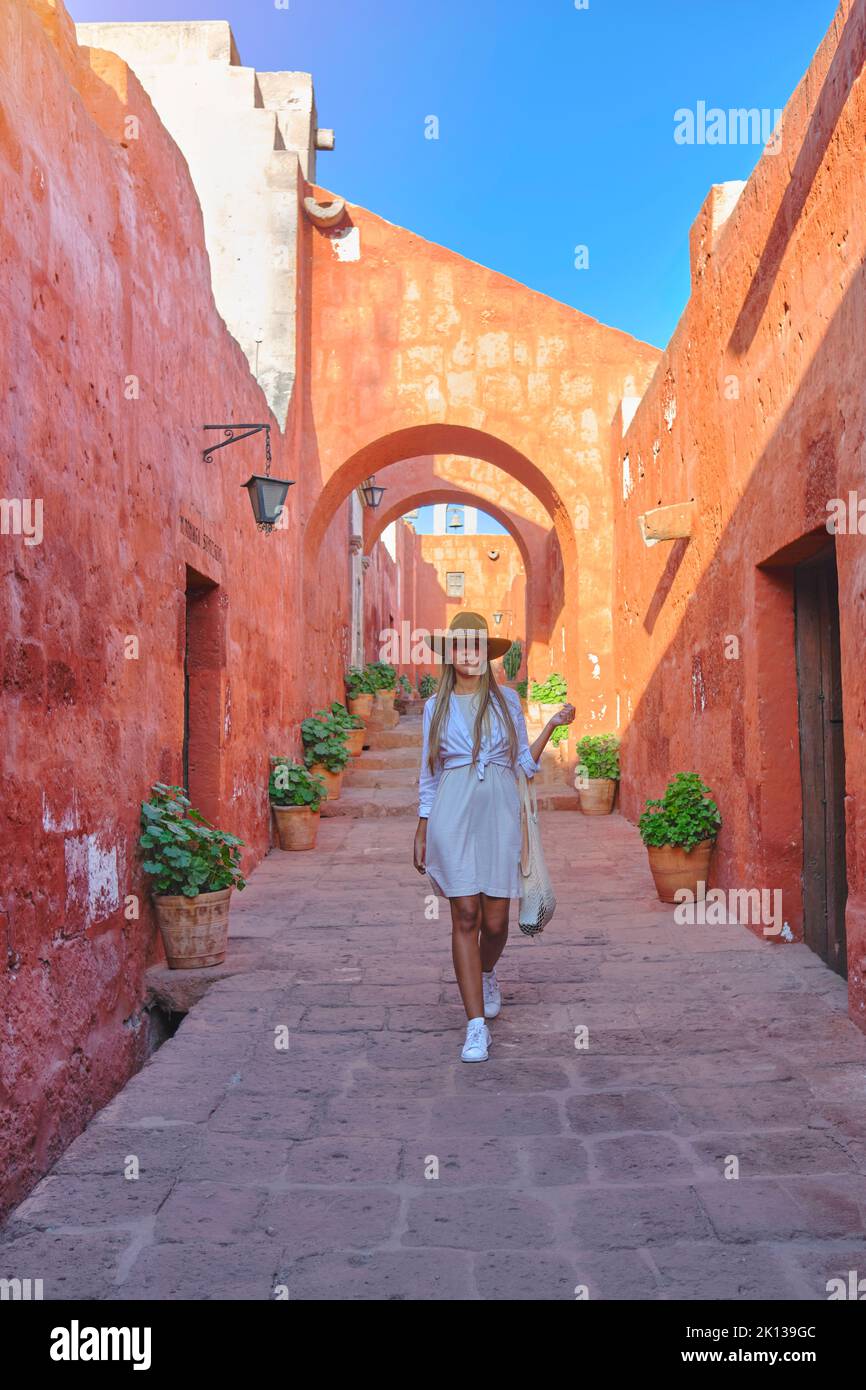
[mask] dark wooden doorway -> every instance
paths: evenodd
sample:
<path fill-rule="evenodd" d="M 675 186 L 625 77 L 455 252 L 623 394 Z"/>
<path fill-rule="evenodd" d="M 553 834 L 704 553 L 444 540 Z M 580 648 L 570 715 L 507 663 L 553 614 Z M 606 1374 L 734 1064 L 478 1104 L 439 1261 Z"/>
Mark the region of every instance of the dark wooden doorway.
<path fill-rule="evenodd" d="M 211 820 L 218 820 L 220 807 L 222 677 L 224 664 L 224 616 L 221 608 L 219 587 L 188 566 L 186 572 L 184 656 L 183 667 L 183 734 L 182 757 L 184 785 L 193 804 Z"/>
<path fill-rule="evenodd" d="M 834 541 L 795 568 L 796 651 L 798 687 L 800 757 L 803 810 L 803 887 L 805 943 L 837 973 L 847 976 L 845 921 L 847 886 L 845 843 L 845 763 L 839 625 L 838 584 Z"/>

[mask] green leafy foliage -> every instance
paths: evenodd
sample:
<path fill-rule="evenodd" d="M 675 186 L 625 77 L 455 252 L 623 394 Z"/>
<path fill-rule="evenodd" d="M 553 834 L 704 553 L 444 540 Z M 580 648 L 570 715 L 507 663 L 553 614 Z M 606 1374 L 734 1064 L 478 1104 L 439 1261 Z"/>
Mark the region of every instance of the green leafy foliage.
<path fill-rule="evenodd" d="M 215 892 L 231 887 L 241 890 L 246 886 L 239 867 L 243 841 L 212 826 L 191 804 L 182 788 L 158 783 L 152 786 L 150 800 L 142 803 L 139 847 L 144 853 L 143 869 L 153 879 L 153 894 L 194 897 L 201 893 Z"/>
<path fill-rule="evenodd" d="M 524 679 L 516 683 L 515 690 L 519 697 L 523 700 L 527 699 L 528 683 L 528 679 Z"/>
<path fill-rule="evenodd" d="M 401 674 L 397 680 L 397 687 L 403 694 L 404 698 L 412 698 L 413 690 L 411 683 L 405 674 Z"/>
<path fill-rule="evenodd" d="M 551 735 L 550 742 L 552 746 L 557 746 L 568 739 L 569 733 L 569 728 L 566 724 L 555 727 Z"/>
<path fill-rule="evenodd" d="M 396 676 L 396 668 L 384 662 L 374 662 L 367 665 L 366 670 L 374 690 L 390 690 L 395 688 Z"/>
<path fill-rule="evenodd" d="M 517 676 L 522 660 L 522 643 L 520 639 L 515 639 L 509 649 L 502 658 L 503 662 L 503 668 L 507 679 L 513 681 Z"/>
<path fill-rule="evenodd" d="M 365 727 L 364 721 L 359 717 L 350 713 L 344 704 L 336 700 L 331 703 L 330 712 L 335 721 L 344 728 L 347 732 L 353 729 L 361 728 Z"/>
<path fill-rule="evenodd" d="M 328 772 L 339 773 L 346 765 L 350 758 L 346 742 L 347 730 L 344 724 L 337 720 L 330 711 L 320 709 L 301 723 L 301 733 L 304 750 L 304 764 L 309 768 L 316 764 L 324 766 Z"/>
<path fill-rule="evenodd" d="M 310 772 L 306 767 L 281 756 L 272 756 L 271 761 L 272 766 L 269 781 L 269 799 L 274 805 L 307 807 L 313 811 L 318 810 L 322 801 L 326 799 L 327 789 L 324 781 L 320 775 Z"/>
<path fill-rule="evenodd" d="M 544 683 L 532 682 L 532 700 L 547 704 L 562 704 L 566 701 L 567 689 L 565 680 L 559 673 L 551 673 Z"/>
<path fill-rule="evenodd" d="M 619 751 L 619 740 L 614 734 L 608 735 L 585 735 L 579 741 L 577 747 L 577 758 L 582 774 L 589 779 L 598 779 L 605 778 L 618 780 L 620 776 Z"/>
<path fill-rule="evenodd" d="M 350 667 L 344 677 L 348 698 L 354 698 L 363 694 L 373 694 L 376 688 L 367 670 L 356 667 Z"/>
<path fill-rule="evenodd" d="M 722 823 L 720 813 L 710 790 L 696 773 L 678 773 L 670 780 L 662 800 L 647 799 L 645 810 L 639 821 L 639 830 L 644 843 L 649 846 L 677 846 L 689 851 L 702 841 L 715 838 Z"/>
<path fill-rule="evenodd" d="M 425 699 L 435 694 L 438 688 L 438 682 L 436 678 L 429 673 L 422 676 L 419 685 L 419 693 L 421 697 Z"/>

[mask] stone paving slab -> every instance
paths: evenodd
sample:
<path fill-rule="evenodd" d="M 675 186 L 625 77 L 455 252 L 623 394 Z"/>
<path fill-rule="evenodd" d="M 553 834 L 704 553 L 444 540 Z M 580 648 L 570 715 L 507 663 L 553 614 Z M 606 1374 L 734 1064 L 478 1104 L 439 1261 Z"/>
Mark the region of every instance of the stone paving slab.
<path fill-rule="evenodd" d="M 557 916 L 540 942 L 513 935 L 501 967 L 504 1000 L 487 1065 L 461 1065 L 462 1015 L 452 977 L 448 921 L 425 918 L 427 885 L 411 870 L 411 819 L 327 820 L 315 855 L 271 854 L 234 903 L 230 960 L 204 982 L 165 984 L 170 997 L 185 987 L 191 1010 L 176 1033 L 95 1119 L 9 1220 L 0 1238 L 0 1277 L 42 1278 L 47 1299 L 341 1300 L 824 1299 L 828 1279 L 866 1274 L 866 1037 L 847 1019 L 845 985 L 802 946 L 764 942 L 744 928 L 682 928 L 655 898 L 637 832 L 617 816 L 603 820 L 549 813 L 541 817 L 546 847 L 561 899 Z"/>

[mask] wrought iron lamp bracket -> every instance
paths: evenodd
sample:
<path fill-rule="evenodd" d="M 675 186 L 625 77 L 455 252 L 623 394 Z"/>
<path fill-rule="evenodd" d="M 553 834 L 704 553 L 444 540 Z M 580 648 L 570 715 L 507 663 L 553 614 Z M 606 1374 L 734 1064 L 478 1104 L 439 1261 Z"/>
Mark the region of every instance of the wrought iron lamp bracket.
<path fill-rule="evenodd" d="M 203 452 L 204 461 L 210 462 L 214 452 L 231 444 L 264 430 L 266 434 L 266 473 L 270 474 L 271 455 L 270 438 L 270 424 L 239 424 L 230 426 L 226 425 L 207 424 L 202 427 L 206 430 L 221 430 L 226 437 L 221 441 L 209 446 Z"/>

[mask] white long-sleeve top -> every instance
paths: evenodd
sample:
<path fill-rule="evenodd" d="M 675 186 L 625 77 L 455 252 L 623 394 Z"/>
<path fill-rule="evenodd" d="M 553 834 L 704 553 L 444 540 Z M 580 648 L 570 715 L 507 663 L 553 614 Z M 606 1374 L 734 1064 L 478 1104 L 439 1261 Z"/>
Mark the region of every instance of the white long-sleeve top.
<path fill-rule="evenodd" d="M 429 697 L 424 706 L 422 758 L 419 779 L 419 818 L 429 817 L 442 772 L 451 768 L 472 764 L 473 735 L 459 708 L 457 699 L 452 694 L 447 718 L 443 722 L 439 753 L 435 773 L 429 771 L 429 733 L 436 696 Z M 490 718 L 488 730 L 483 731 L 476 767 L 478 778 L 483 781 L 485 767 L 491 763 L 512 767 L 515 772 L 520 768 L 531 778 L 540 768 L 530 752 L 525 720 L 519 697 L 513 689 L 503 686 L 499 688 L 508 703 L 518 737 L 518 753 L 516 762 L 512 762 L 507 733 L 493 705 L 489 707 Z"/>

